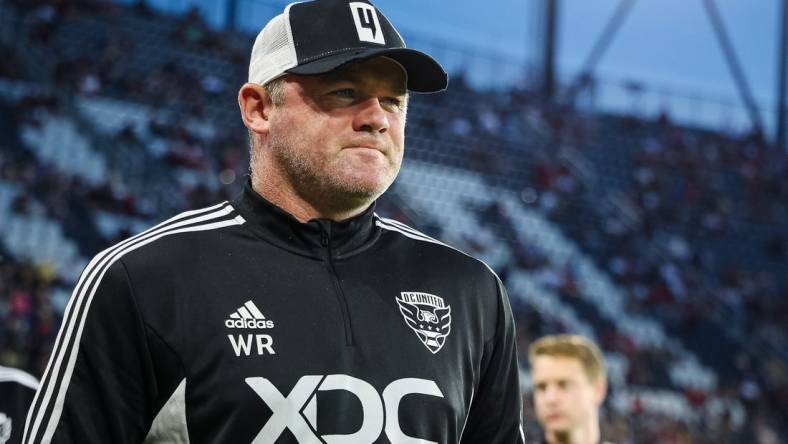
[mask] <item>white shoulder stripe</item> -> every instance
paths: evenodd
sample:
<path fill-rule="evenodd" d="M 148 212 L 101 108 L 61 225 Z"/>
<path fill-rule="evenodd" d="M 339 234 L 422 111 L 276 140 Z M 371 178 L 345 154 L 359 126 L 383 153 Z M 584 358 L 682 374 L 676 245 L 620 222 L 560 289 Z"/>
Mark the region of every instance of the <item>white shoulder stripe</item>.
<path fill-rule="evenodd" d="M 400 222 L 387 218 L 383 218 L 376 215 L 377 217 L 376 225 L 387 230 L 398 232 L 410 238 L 444 246 L 476 260 L 482 263 L 495 277 L 500 282 L 502 282 L 495 271 L 485 262 L 472 256 L 465 252 L 457 248 L 428 236 Z"/>
<path fill-rule="evenodd" d="M 385 224 L 385 223 L 379 220 L 380 221 L 376 221 L 376 225 L 387 230 L 397 232 L 409 238 L 439 245 L 449 246 L 441 242 L 430 238 L 421 236 L 404 230 L 400 228 Z"/>
<path fill-rule="evenodd" d="M 27 443 L 34 441 L 51 402 L 55 388 L 59 387 L 54 398 L 54 406 L 44 434 L 40 442 L 49 443 L 62 413 L 65 392 L 68 387 L 78 351 L 85 320 L 93 297 L 107 269 L 125 254 L 168 235 L 185 232 L 210 230 L 243 223 L 243 218 L 238 217 L 231 219 L 220 220 L 232 212 L 233 208 L 225 202 L 205 209 L 185 212 L 101 252 L 91 261 L 83 272 L 68 304 L 64 316 L 64 322 L 59 333 L 40 388 L 28 413 L 23 442 Z M 195 225 L 209 220 L 216 222 Z M 73 342 L 70 353 L 68 344 Z M 63 375 L 59 377 L 62 369 Z"/>
<path fill-rule="evenodd" d="M 393 228 L 398 228 L 402 230 L 423 238 L 446 245 L 442 242 L 438 240 L 403 223 L 393 219 L 380 217 L 376 213 L 375 215 L 379 221 Z"/>
<path fill-rule="evenodd" d="M 445 246 L 456 250 L 457 249 L 425 234 L 411 228 L 403 224 L 395 225 L 391 219 L 378 218 L 375 225 L 390 231 L 395 231 L 413 239 L 420 240 Z"/>
<path fill-rule="evenodd" d="M 40 382 L 35 377 L 23 371 L 18 369 L 0 366 L 0 382 L 14 382 L 32 389 L 36 390 Z"/>

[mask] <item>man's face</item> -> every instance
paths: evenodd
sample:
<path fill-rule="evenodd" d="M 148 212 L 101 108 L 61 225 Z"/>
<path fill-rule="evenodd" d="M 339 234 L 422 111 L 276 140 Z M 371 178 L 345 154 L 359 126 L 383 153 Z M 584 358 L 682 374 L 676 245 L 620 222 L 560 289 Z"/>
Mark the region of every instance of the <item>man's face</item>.
<path fill-rule="evenodd" d="M 563 435 L 570 434 L 575 429 L 583 427 L 591 421 L 597 421 L 596 413 L 605 395 L 604 382 L 591 382 L 588 377 L 580 361 L 570 357 L 537 355 L 532 363 L 533 396 L 536 414 L 546 433 L 556 435 Z"/>
<path fill-rule="evenodd" d="M 327 74 L 310 76 L 288 75 L 284 87 L 283 102 L 271 108 L 268 139 L 262 149 L 271 150 L 265 157 L 300 197 L 311 202 L 329 206 L 368 205 L 391 185 L 400 168 L 403 156 L 406 109 L 406 77 L 401 67 L 390 59 L 380 57 L 347 65 Z"/>

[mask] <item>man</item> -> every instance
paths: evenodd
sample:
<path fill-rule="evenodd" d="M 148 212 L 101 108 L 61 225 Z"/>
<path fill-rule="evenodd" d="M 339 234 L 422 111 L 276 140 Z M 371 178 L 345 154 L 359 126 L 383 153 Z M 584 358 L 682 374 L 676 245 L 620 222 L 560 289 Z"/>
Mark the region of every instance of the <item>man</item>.
<path fill-rule="evenodd" d="M 544 442 L 548 444 L 600 444 L 599 409 L 605 398 L 607 386 L 604 359 L 598 347 L 586 338 L 575 335 L 557 335 L 544 337 L 532 343 L 529 349 L 529 358 L 533 390 L 533 399 L 537 418 L 544 430 Z"/>
<path fill-rule="evenodd" d="M 251 181 L 236 201 L 182 214 L 99 254 L 86 268 L 71 301 L 48 368 L 26 424 L 25 442 L 136 443 L 140 442 L 241 443 L 523 443 L 520 397 L 512 315 L 502 283 L 485 265 L 400 223 L 374 215 L 374 200 L 387 189 L 397 174 L 403 157 L 407 91 L 434 92 L 445 88 L 448 80 L 441 66 L 426 54 L 405 48 L 401 37 L 379 10 L 364 1 L 324 0 L 290 5 L 261 31 L 252 50 L 248 82 L 239 91 L 238 102 L 251 139 Z"/>
<path fill-rule="evenodd" d="M 26 412 L 31 403 L 38 384 L 36 378 L 25 372 L 14 368 L 0 366 L 0 444 L 16 444 L 22 441 L 22 433 Z"/>

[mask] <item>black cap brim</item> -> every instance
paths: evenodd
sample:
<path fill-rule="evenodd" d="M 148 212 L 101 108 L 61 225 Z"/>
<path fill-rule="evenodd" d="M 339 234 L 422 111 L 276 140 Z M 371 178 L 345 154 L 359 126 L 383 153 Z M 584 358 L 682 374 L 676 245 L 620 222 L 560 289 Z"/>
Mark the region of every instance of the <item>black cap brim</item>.
<path fill-rule="evenodd" d="M 409 48 L 360 48 L 342 52 L 311 61 L 288 70 L 289 73 L 305 75 L 313 75 L 327 73 L 345 64 L 378 56 L 383 56 L 393 59 L 403 66 L 407 73 L 407 90 L 419 93 L 431 93 L 445 90 L 448 85 L 448 76 L 439 63 L 425 53 Z"/>

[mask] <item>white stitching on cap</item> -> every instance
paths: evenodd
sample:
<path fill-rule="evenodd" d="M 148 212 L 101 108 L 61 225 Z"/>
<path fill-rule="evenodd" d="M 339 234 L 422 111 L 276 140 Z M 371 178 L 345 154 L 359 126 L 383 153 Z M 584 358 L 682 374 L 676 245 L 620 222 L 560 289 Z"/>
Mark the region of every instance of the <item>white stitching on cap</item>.
<path fill-rule="evenodd" d="M 330 55 L 341 52 L 351 50 L 375 49 L 401 49 L 399 48 L 385 48 L 363 47 L 345 47 L 347 48 L 342 48 L 335 50 L 324 52 L 311 57 L 304 60 L 304 63 L 310 62 L 325 56 Z M 299 66 L 303 65 L 303 62 L 301 65 L 297 65 Z"/>

